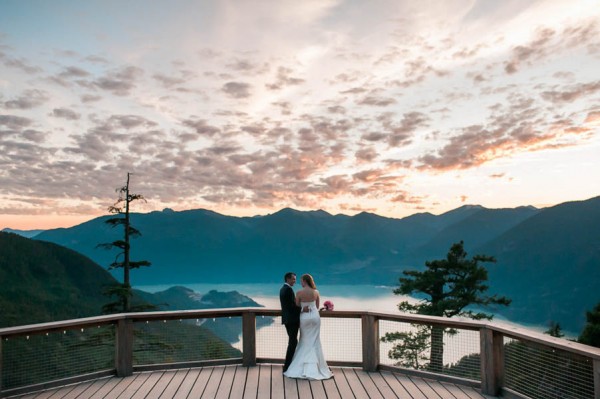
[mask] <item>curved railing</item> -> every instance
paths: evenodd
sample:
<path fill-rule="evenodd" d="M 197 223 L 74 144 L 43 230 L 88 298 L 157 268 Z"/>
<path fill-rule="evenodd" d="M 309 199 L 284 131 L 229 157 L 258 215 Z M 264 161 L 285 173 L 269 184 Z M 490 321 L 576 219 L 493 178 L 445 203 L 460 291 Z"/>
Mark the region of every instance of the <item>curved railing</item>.
<path fill-rule="evenodd" d="M 280 324 L 280 310 L 257 308 L 226 309 L 128 313 L 0 329 L 0 396 L 14 395 L 110 375 L 126 376 L 138 371 L 229 364 L 255 365 L 259 363 L 282 363 L 287 341 L 285 330 Z M 361 367 L 367 371 L 390 370 L 479 387 L 484 394 L 508 397 L 551 398 L 600 398 L 600 349 L 526 330 L 488 322 L 452 319 L 400 313 L 392 314 L 364 311 L 322 311 L 321 341 L 329 365 Z M 382 341 L 386 334 L 400 332 L 400 336 L 407 337 L 424 326 L 433 330 L 443 331 L 443 367 L 436 369 L 427 364 L 427 351 L 413 347 L 413 363 L 405 359 L 406 351 L 399 351 L 394 342 Z"/>

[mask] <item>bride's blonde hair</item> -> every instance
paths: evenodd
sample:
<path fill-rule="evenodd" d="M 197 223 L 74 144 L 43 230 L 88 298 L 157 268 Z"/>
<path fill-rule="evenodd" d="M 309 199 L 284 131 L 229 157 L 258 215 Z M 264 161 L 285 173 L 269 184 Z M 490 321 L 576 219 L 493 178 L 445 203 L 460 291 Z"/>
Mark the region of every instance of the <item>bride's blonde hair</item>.
<path fill-rule="evenodd" d="M 310 274 L 304 274 L 301 276 L 301 280 L 303 280 L 310 288 L 315 289 L 316 289 L 316 285 L 313 278 Z"/>

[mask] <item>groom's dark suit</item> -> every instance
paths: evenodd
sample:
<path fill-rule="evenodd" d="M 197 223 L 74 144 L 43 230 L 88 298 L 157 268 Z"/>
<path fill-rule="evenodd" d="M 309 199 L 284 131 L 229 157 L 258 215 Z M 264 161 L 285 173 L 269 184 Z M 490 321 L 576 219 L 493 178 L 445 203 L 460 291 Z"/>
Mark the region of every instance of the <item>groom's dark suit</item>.
<path fill-rule="evenodd" d="M 298 341 L 298 333 L 300 322 L 300 307 L 296 306 L 295 299 L 295 295 L 293 289 L 288 284 L 284 284 L 280 291 L 280 300 L 282 312 L 282 324 L 284 324 L 289 338 L 283 370 L 285 372 L 291 363 Z"/>

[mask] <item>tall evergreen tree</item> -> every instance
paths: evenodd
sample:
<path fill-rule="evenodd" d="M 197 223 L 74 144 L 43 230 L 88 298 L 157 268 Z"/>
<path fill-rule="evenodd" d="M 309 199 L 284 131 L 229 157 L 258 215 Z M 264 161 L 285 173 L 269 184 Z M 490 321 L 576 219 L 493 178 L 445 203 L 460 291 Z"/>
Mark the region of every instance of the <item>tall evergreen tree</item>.
<path fill-rule="evenodd" d="M 130 173 L 127 173 L 127 180 L 126 185 L 115 190 L 120 194 L 117 201 L 108 209 L 110 213 L 120 216 L 108 219 L 107 218 L 106 223 L 113 227 L 119 226 L 123 226 L 123 239 L 98 245 L 106 249 L 118 248 L 121 251 L 116 255 L 115 260 L 108 268 L 110 270 L 117 268 L 123 268 L 123 283 L 109 287 L 106 291 L 106 295 L 113 297 L 116 296 L 117 300 L 104 306 L 103 311 L 108 314 L 117 311 L 128 312 L 132 310 L 131 303 L 132 290 L 130 282 L 130 270 L 152 265 L 147 260 L 137 261 L 130 260 L 130 239 L 141 235 L 140 231 L 133 227 L 130 222 L 130 207 L 132 202 L 138 200 L 146 201 L 142 194 L 130 194 Z"/>
<path fill-rule="evenodd" d="M 490 296 L 485 293 L 490 288 L 486 284 L 488 277 L 487 269 L 479 264 L 483 263 L 496 262 L 493 257 L 482 255 L 477 255 L 468 260 L 463 241 L 452 245 L 445 259 L 429 261 L 425 264 L 427 270 L 421 271 L 409 270 L 402 272 L 406 277 L 399 278 L 399 287 L 393 291 L 398 295 L 408 295 L 415 294 L 419 297 L 424 296 L 416 305 L 405 300 L 397 306 L 402 311 L 427 315 L 446 317 L 461 316 L 476 319 L 492 319 L 493 315 L 473 310 L 494 305 L 508 306 L 511 302 L 507 297 Z M 441 371 L 443 367 L 443 335 L 445 331 L 444 327 L 432 326 L 430 330 L 430 344 L 429 368 L 433 371 Z M 401 348 L 409 342 L 391 332 L 383 337 L 381 341 L 388 342 L 400 341 L 389 354 L 407 352 Z M 447 331 L 449 333 L 453 333 L 452 329 Z M 412 347 L 412 353 L 416 352 Z"/>
<path fill-rule="evenodd" d="M 578 340 L 581 343 L 597 347 L 600 347 L 600 302 L 590 311 L 586 312 L 586 324 Z"/>

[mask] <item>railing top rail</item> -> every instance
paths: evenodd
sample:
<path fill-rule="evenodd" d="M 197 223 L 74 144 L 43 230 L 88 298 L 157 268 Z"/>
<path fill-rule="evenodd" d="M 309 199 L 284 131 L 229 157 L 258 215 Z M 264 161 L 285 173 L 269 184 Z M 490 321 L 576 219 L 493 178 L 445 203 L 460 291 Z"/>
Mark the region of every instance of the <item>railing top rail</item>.
<path fill-rule="evenodd" d="M 82 328 L 83 327 L 113 324 L 119 319 L 123 319 L 127 316 L 124 314 L 114 314 L 112 315 L 108 315 L 66 320 L 34 324 L 10 327 L 0 328 L 0 337 L 22 336 L 32 333 L 37 333 L 58 331 L 64 329 Z"/>
<path fill-rule="evenodd" d="M 349 311 L 338 310 L 320 312 L 323 318 L 360 318 L 366 315 L 373 315 L 376 319 L 432 325 L 470 330 L 480 330 L 484 328 L 497 332 L 509 337 L 529 341 L 600 360 L 600 349 L 563 339 L 556 338 L 528 329 L 504 325 L 499 323 L 466 319 L 459 319 L 404 313 L 395 314 L 367 311 Z M 34 333 L 40 333 L 102 325 L 114 324 L 120 320 L 131 320 L 135 322 L 146 321 L 171 320 L 202 318 L 227 317 L 239 317 L 246 313 L 253 313 L 259 316 L 281 316 L 281 309 L 270 309 L 261 307 L 251 308 L 240 308 L 206 309 L 125 313 L 84 318 L 20 326 L 4 328 L 0 328 L 0 337 L 22 336 Z"/>
<path fill-rule="evenodd" d="M 550 336 L 546 334 L 532 330 L 519 327 L 509 326 L 498 323 L 489 323 L 487 328 L 500 333 L 507 337 L 512 338 L 519 339 L 540 344 L 554 348 L 577 354 L 595 359 L 600 361 L 600 348 L 593 347 L 565 339 Z"/>

